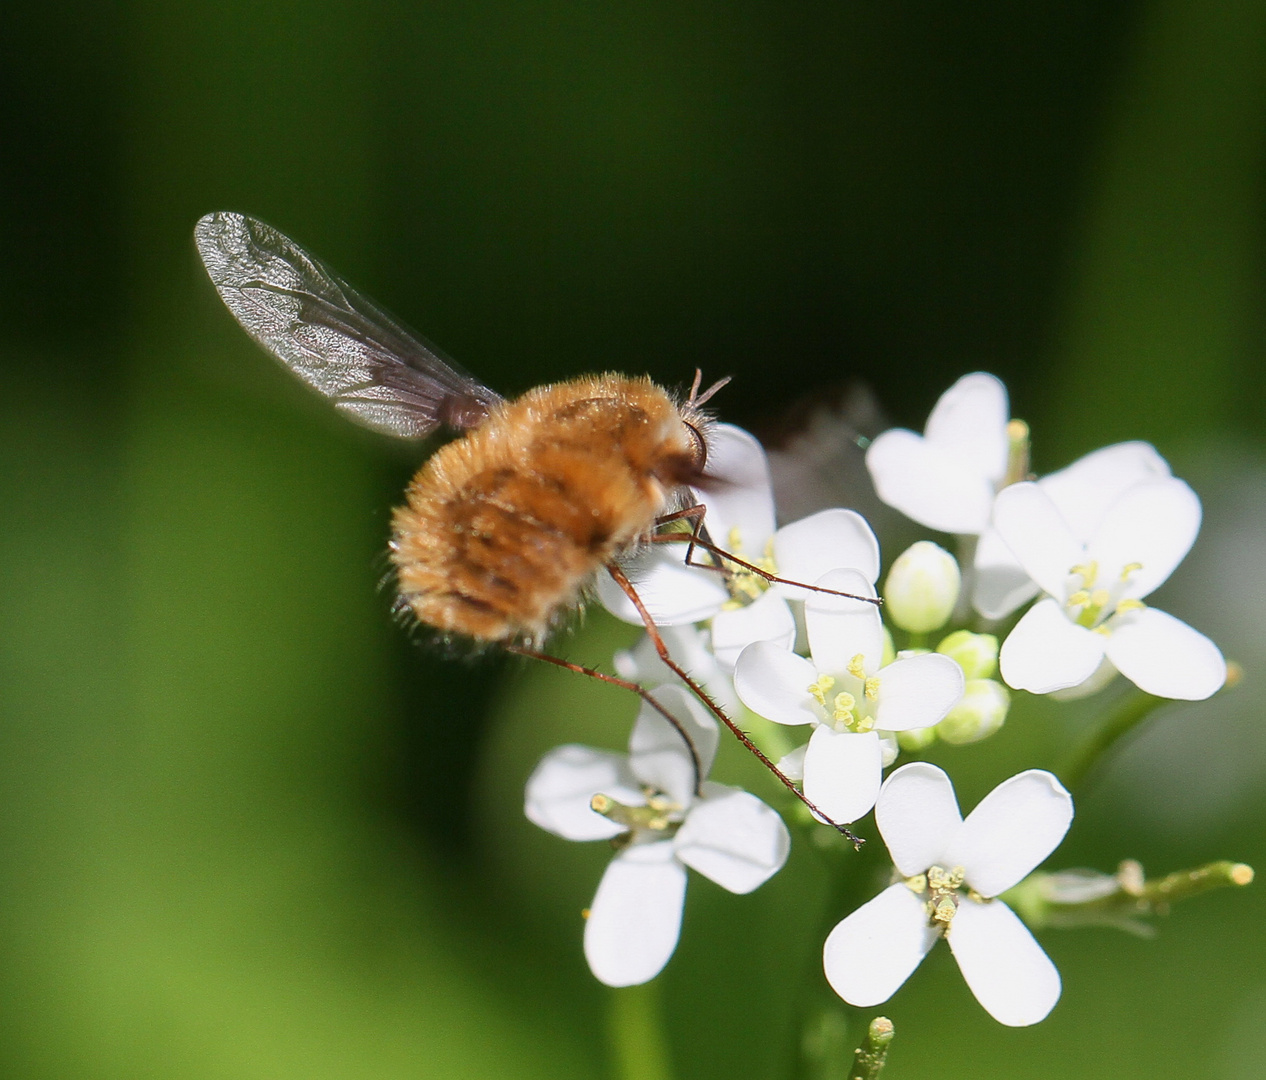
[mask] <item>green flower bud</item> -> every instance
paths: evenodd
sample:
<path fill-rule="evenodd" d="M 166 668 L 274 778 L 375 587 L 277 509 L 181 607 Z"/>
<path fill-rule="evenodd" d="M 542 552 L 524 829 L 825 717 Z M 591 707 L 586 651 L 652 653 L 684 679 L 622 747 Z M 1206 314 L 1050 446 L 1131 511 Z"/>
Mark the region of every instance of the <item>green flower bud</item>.
<path fill-rule="evenodd" d="M 955 660 L 962 668 L 967 679 L 987 679 L 992 677 L 997 669 L 999 646 L 996 636 L 989 634 L 976 634 L 964 629 L 950 634 L 938 644 L 936 651 Z"/>
<path fill-rule="evenodd" d="M 912 633 L 925 633 L 941 628 L 949 618 L 958 599 L 961 581 L 958 565 L 951 554 L 930 541 L 918 541 L 895 560 L 885 583 L 884 598 L 887 612 L 896 625 Z"/>
<path fill-rule="evenodd" d="M 969 679 L 966 683 L 964 697 L 936 727 L 937 735 L 947 743 L 959 745 L 977 742 L 993 734 L 1003 725 L 1009 708 L 1010 696 L 1005 686 L 993 679 Z"/>
<path fill-rule="evenodd" d="M 937 736 L 937 725 L 927 727 L 904 730 L 896 733 L 897 740 L 900 747 L 907 752 L 915 752 L 920 751 L 935 743 Z"/>

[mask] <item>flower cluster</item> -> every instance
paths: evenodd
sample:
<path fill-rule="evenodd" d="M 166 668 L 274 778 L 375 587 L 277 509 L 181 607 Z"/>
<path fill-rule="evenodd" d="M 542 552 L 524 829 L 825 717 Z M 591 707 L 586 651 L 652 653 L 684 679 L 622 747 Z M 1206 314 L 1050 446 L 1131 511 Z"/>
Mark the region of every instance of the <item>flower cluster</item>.
<path fill-rule="evenodd" d="M 883 775 L 903 754 L 984 741 L 1004 724 L 1015 691 L 1071 697 L 1097 692 L 1119 674 L 1156 697 L 1196 700 L 1210 696 L 1226 681 L 1226 662 L 1209 638 L 1144 601 L 1179 565 L 1199 532 L 1200 502 L 1151 446 L 1137 442 L 1108 446 L 1040 479 L 1029 475 L 1029 429 L 1010 418 L 1005 387 L 981 372 L 961 378 L 938 402 L 922 434 L 892 429 L 870 443 L 865 463 L 881 500 L 952 541 L 960 556 L 927 539 L 892 559 L 881 587 L 880 545 L 866 520 L 848 508 L 831 508 L 779 526 L 765 452 L 748 432 L 720 424 L 709 433 L 709 488 L 694 494 L 706 507 L 704 545 L 650 544 L 622 566 L 677 665 L 691 675 L 686 687 L 648 638 L 615 658 L 617 672 L 654 695 L 637 716 L 626 755 L 574 745 L 559 747 L 541 761 L 527 784 L 526 813 L 534 823 L 570 840 L 609 840 L 615 851 L 588 912 L 584 951 L 595 977 L 614 987 L 644 982 L 659 973 L 676 947 L 689 867 L 736 893 L 750 892 L 783 867 L 791 840 L 779 813 L 751 794 L 709 780 L 719 733 L 709 705 L 750 726 L 757 739 L 820 819 L 841 828 L 871 813 L 892 858 L 892 884 L 843 919 L 824 942 L 824 970 L 831 988 L 854 1005 L 876 1005 L 895 993 L 939 937 L 945 937 L 976 999 L 1001 1023 L 1020 1027 L 1043 1019 L 1060 997 L 1060 976 L 1018 916 L 998 897 L 1030 875 L 1061 841 L 1072 820 L 1072 800 L 1055 775 L 1035 768 L 1004 780 L 963 820 L 948 775 L 917 760 Z M 640 625 L 643 617 L 614 582 L 599 582 L 599 598 L 614 615 Z"/>

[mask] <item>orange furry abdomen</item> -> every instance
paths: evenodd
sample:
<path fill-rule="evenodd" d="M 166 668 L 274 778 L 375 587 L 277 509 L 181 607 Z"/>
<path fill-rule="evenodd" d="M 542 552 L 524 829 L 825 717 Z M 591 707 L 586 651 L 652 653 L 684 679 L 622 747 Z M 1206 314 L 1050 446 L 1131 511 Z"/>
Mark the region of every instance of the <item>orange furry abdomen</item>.
<path fill-rule="evenodd" d="M 441 631 L 488 642 L 540 641 L 560 611 L 575 605 L 602 565 L 648 537 L 678 487 L 702 466 L 685 410 L 651 380 L 602 375 L 541 387 L 496 408 L 484 423 L 439 450 L 417 473 L 406 492 L 406 504 L 394 511 L 392 552 L 400 595 L 420 621 Z"/>

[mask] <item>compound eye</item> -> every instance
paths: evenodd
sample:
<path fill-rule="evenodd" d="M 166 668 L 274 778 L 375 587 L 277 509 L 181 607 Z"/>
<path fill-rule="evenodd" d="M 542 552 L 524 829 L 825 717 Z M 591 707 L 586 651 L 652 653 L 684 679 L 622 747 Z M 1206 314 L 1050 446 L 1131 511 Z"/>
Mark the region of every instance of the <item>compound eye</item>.
<path fill-rule="evenodd" d="M 690 435 L 693 449 L 693 464 L 698 474 L 702 474 L 706 468 L 707 460 L 707 445 L 704 436 L 694 424 L 688 421 L 683 421 Z"/>

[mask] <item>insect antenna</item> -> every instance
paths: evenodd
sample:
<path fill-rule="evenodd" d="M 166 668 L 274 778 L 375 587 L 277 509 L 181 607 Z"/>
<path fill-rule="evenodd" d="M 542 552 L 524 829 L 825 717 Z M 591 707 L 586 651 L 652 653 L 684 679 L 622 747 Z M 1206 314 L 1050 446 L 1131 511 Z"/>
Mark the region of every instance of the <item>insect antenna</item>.
<path fill-rule="evenodd" d="M 677 732 L 685 744 L 690 755 L 694 778 L 694 794 L 701 797 L 703 777 L 701 762 L 696 746 L 680 721 L 658 702 L 646 688 L 637 683 L 604 673 L 520 645 L 505 645 L 506 651 L 529 658 L 545 662 L 579 674 L 585 675 L 635 693 L 665 719 Z"/>
<path fill-rule="evenodd" d="M 690 691 L 739 741 L 751 753 L 801 802 L 820 820 L 829 825 L 846 838 L 859 850 L 865 841 L 844 825 L 837 823 L 819 809 L 756 745 L 751 739 L 689 674 L 673 658 L 665 643 L 653 618 L 624 571 L 616 563 L 608 563 L 606 568 L 611 577 L 628 597 L 640 615 L 653 646 L 661 661 L 678 676 Z"/>
<path fill-rule="evenodd" d="M 732 376 L 725 376 L 700 394 L 699 389 L 702 379 L 702 370 L 697 367 L 686 406 L 691 409 L 700 408 L 732 380 Z"/>

